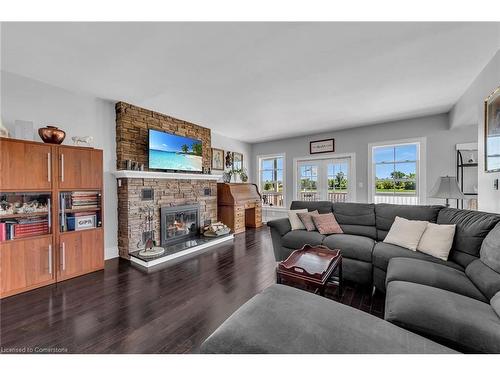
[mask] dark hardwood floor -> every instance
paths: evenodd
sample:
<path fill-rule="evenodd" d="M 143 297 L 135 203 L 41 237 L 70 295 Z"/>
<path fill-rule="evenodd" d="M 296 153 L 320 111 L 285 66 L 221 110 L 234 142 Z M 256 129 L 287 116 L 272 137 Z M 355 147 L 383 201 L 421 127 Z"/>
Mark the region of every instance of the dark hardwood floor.
<path fill-rule="evenodd" d="M 245 234 L 237 235 L 234 242 L 216 246 L 199 255 L 182 260 L 165 268 L 146 273 L 129 265 L 127 261 L 115 259 L 106 262 L 105 270 L 1 300 L 0 305 L 0 345 L 4 350 L 14 348 L 37 352 L 106 353 L 196 353 L 204 339 L 240 306 L 253 296 L 275 282 L 275 265 L 269 231 L 266 226 L 257 230 L 248 230 Z M 348 284 L 344 289 L 341 302 L 371 313 L 379 317 L 383 316 L 384 297 L 378 294 L 371 300 L 369 288 Z M 335 290 L 331 290 L 328 296 L 335 300 Z"/>

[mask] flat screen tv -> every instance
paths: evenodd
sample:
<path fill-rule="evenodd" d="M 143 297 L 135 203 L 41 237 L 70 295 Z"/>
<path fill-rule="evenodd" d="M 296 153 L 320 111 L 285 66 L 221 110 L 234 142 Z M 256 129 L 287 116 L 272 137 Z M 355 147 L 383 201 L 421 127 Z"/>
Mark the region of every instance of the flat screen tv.
<path fill-rule="evenodd" d="M 202 172 L 202 142 L 199 140 L 150 129 L 149 132 L 149 169 L 197 172 Z"/>

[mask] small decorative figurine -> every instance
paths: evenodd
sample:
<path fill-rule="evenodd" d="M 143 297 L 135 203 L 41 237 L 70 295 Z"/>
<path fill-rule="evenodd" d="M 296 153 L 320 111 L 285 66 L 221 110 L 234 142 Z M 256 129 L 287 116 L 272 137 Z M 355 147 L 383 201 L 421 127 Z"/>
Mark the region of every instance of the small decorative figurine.
<path fill-rule="evenodd" d="M 74 143 L 74 145 L 78 145 L 82 144 L 87 146 L 91 146 L 93 142 L 93 137 L 91 136 L 73 136 L 72 139 Z"/>

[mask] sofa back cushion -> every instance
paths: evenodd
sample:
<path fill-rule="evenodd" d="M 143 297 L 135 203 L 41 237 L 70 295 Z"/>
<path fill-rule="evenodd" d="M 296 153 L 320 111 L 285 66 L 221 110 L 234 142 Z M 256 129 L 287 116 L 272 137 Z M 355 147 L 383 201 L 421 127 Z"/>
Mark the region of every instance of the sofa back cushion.
<path fill-rule="evenodd" d="M 290 210 L 306 209 L 309 211 L 313 211 L 317 210 L 320 214 L 331 213 L 332 211 L 332 202 L 328 201 L 292 201 L 290 208 Z"/>
<path fill-rule="evenodd" d="M 480 249 L 484 239 L 488 234 L 500 221 L 500 215 L 489 213 L 475 211 L 463 210 L 452 208 L 443 208 L 439 213 L 437 221 L 438 224 L 456 224 L 456 229 L 454 241 L 450 255 L 448 259 L 459 264 L 465 268 L 470 263 L 479 257 Z"/>
<path fill-rule="evenodd" d="M 345 234 L 359 235 L 371 238 L 376 240 L 375 215 L 375 204 L 351 203 L 333 203 L 333 212 L 337 221 Z"/>
<path fill-rule="evenodd" d="M 478 289 L 490 300 L 496 293 L 500 291 L 500 273 L 496 272 L 483 263 L 480 259 L 476 259 L 468 265 L 465 271 L 466 274 Z"/>
<path fill-rule="evenodd" d="M 480 257 L 481 261 L 492 269 L 499 273 L 500 273 L 500 224 L 497 224 L 488 234 L 483 241 L 480 250 Z"/>
<path fill-rule="evenodd" d="M 376 204 L 375 207 L 377 238 L 380 242 L 384 240 L 394 221 L 396 216 L 411 220 L 428 221 L 436 224 L 439 211 L 444 207 L 442 206 L 424 206 L 404 205 L 382 204 Z"/>

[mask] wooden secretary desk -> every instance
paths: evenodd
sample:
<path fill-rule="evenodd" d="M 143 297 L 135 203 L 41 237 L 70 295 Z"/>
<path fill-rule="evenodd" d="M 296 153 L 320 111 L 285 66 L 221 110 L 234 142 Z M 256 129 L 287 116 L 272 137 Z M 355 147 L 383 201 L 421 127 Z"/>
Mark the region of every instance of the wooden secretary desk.
<path fill-rule="evenodd" d="M 103 201 L 102 195 L 103 183 L 103 159 L 102 150 L 92 148 L 49 144 L 0 137 L 0 298 L 9 296 L 102 269 L 104 264 Z"/>
<path fill-rule="evenodd" d="M 257 185 L 248 183 L 217 183 L 218 215 L 218 220 L 230 227 L 235 234 L 244 232 L 247 227 L 257 228 L 262 226 L 262 205 L 261 196 L 258 190 Z"/>

